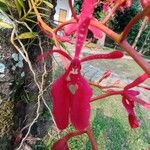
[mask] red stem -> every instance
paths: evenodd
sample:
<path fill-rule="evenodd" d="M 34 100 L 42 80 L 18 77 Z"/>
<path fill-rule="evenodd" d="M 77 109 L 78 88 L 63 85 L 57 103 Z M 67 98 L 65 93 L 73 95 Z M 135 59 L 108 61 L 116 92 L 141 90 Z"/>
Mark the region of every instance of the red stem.
<path fill-rule="evenodd" d="M 134 59 L 143 70 L 150 76 L 150 65 L 145 61 L 144 60 L 135 50 L 135 49 L 131 47 L 127 41 L 125 40 L 120 43 L 120 35 L 119 35 L 101 23 L 96 21 L 94 21 L 92 19 L 91 24 L 92 25 L 100 29 L 104 32 L 112 39 L 116 42 L 119 43 L 122 48 L 128 52 L 130 56 Z M 149 10 L 150 12 L 150 9 Z"/>
<path fill-rule="evenodd" d="M 69 5 L 71 10 L 72 15 L 74 18 L 75 19 L 78 21 L 80 19 L 78 19 L 73 7 L 72 0 L 67 0 L 69 1 Z"/>
<path fill-rule="evenodd" d="M 75 19 L 71 19 L 67 21 L 63 23 L 62 23 L 55 28 L 54 31 L 56 35 L 58 31 L 66 25 L 74 23 L 76 23 Z"/>
<path fill-rule="evenodd" d="M 81 135 L 87 132 L 85 131 L 74 131 L 76 132 L 71 132 L 69 133 L 64 137 L 67 141 L 71 138 L 76 136 Z"/>
<path fill-rule="evenodd" d="M 54 53 L 58 53 L 62 55 L 66 58 L 71 61 L 72 59 L 67 53 L 61 50 L 47 50 L 49 51 L 45 51 L 44 53 L 37 57 L 36 61 L 41 61 L 43 57 L 44 59 L 45 57 Z"/>
<path fill-rule="evenodd" d="M 143 86 L 141 85 L 136 86 L 144 89 L 149 90 L 150 90 L 150 87 Z"/>
<path fill-rule="evenodd" d="M 93 135 L 92 130 L 90 127 L 90 126 L 85 130 L 87 130 L 87 134 L 90 140 L 92 146 L 92 150 L 98 150 L 97 144 L 95 140 Z"/>
<path fill-rule="evenodd" d="M 119 43 L 120 39 L 120 35 L 119 35 L 110 29 L 100 22 L 99 22 L 95 20 L 91 20 L 90 25 L 94 26 L 98 28 L 102 31 L 108 35 L 106 36 L 108 36 L 116 42 Z"/>
<path fill-rule="evenodd" d="M 109 21 L 110 17 L 114 14 L 117 9 L 121 4 L 117 2 L 115 5 L 104 19 L 102 22 L 104 24 L 105 24 Z"/>
<path fill-rule="evenodd" d="M 113 88 L 121 88 L 123 87 L 113 85 L 107 86 L 103 86 L 90 82 L 89 83 L 89 84 L 98 88 L 102 90 L 102 89 Z"/>
<path fill-rule="evenodd" d="M 144 60 L 135 50 L 136 49 L 132 48 L 131 44 L 130 46 L 129 43 L 125 40 L 121 42 L 120 45 L 121 47 L 125 49 L 132 58 L 136 61 L 139 66 L 141 66 L 141 67 L 150 77 L 150 67 L 149 63 Z"/>
<path fill-rule="evenodd" d="M 116 95 L 120 95 L 124 92 L 122 91 L 114 91 L 112 92 L 111 92 L 97 96 L 91 99 L 91 102 L 101 99 L 111 96 Z"/>
<path fill-rule="evenodd" d="M 140 84 L 145 81 L 145 80 L 149 78 L 149 76 L 145 73 L 143 74 L 137 78 L 132 82 L 125 86 L 124 89 L 130 89 Z"/>
<path fill-rule="evenodd" d="M 123 53 L 119 51 L 114 51 L 109 53 L 103 54 L 96 54 L 85 57 L 82 59 L 81 58 L 81 62 L 89 61 L 97 59 L 117 59 L 123 57 Z"/>
<path fill-rule="evenodd" d="M 130 31 L 133 26 L 142 18 L 146 16 L 150 15 L 150 6 L 146 7 L 142 12 L 140 12 L 133 18 L 132 19 L 125 28 L 123 32 L 122 31 L 122 35 L 120 41 L 123 41 L 126 37 Z"/>

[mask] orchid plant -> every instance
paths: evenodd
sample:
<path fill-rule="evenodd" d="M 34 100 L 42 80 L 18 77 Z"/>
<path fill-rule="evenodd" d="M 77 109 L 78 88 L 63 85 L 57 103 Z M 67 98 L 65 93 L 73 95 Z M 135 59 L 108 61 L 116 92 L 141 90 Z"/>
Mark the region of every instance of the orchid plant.
<path fill-rule="evenodd" d="M 113 31 L 107 27 L 106 23 L 110 20 L 111 16 L 118 10 L 123 11 L 131 6 L 134 0 L 83 0 L 82 9 L 80 14 L 77 16 L 73 8 L 72 1 L 68 0 L 69 5 L 72 13 L 72 18 L 60 24 L 54 29 L 47 25 L 42 19 L 34 1 L 35 0 L 31 0 L 32 5 L 34 9 L 36 15 L 38 24 L 42 31 L 50 38 L 54 40 L 55 45 L 55 49 L 46 51 L 37 58 L 37 62 L 49 55 L 56 53 L 60 54 L 60 58 L 62 59 L 65 71 L 60 77 L 53 82 L 50 92 L 52 99 L 52 110 L 55 121 L 58 129 L 62 130 L 66 128 L 70 122 L 74 127 L 77 131 L 69 133 L 53 144 L 52 150 L 65 150 L 69 149 L 67 142 L 71 138 L 85 133 L 88 135 L 92 145 L 93 150 L 97 150 L 98 149 L 91 130 L 90 125 L 90 115 L 91 109 L 90 104 L 95 101 L 114 95 L 122 95 L 122 103 L 128 114 L 128 118 L 131 128 L 135 128 L 139 127 L 139 125 L 134 108 L 135 104 L 138 104 L 142 106 L 147 109 L 150 109 L 150 103 L 147 102 L 137 97 L 140 92 L 132 88 L 137 87 L 142 88 L 146 90 L 150 90 L 150 88 L 140 85 L 142 83 L 147 79 L 150 78 L 150 65 L 146 62 L 143 59 L 128 43 L 126 40 L 126 37 L 135 23 L 144 17 L 150 18 L 150 0 L 139 0 L 143 8 L 143 10 L 136 15 L 128 24 L 122 33 L 118 34 Z M 106 71 L 103 75 L 98 82 L 94 83 L 86 80 L 81 73 L 82 66 L 80 65 L 84 62 L 93 60 L 98 59 L 118 59 L 123 57 L 123 52 L 116 50 L 112 52 L 105 54 L 94 54 L 81 58 L 81 51 L 84 51 L 83 47 L 87 36 L 88 30 L 91 30 L 95 38 L 101 39 L 104 33 L 112 39 L 122 47 L 137 63 L 144 71 L 145 73 L 140 76 L 136 79 L 124 87 L 119 87 L 115 85 L 105 86 L 105 87 L 101 85 L 101 81 L 110 76 L 111 71 Z M 73 43 L 71 37 L 69 36 L 74 34 L 76 35 L 75 52 L 73 57 L 64 50 L 58 42 L 66 42 Z M 93 17 L 94 9 L 102 2 L 104 12 L 109 12 L 103 20 L 99 21 Z M 91 87 L 95 86 L 102 90 L 105 89 L 105 94 L 100 94 L 99 96 L 93 97 L 94 93 Z M 63 31 L 63 36 L 58 35 L 58 31 Z"/>

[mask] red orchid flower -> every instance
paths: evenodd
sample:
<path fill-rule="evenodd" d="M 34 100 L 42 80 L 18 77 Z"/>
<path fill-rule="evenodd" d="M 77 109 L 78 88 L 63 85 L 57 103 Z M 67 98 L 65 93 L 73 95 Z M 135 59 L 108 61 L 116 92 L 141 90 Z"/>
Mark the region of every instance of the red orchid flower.
<path fill-rule="evenodd" d="M 79 22 L 70 24 L 65 26 L 64 29 L 64 31 L 65 35 L 69 36 L 70 35 L 77 31 L 78 30 L 80 22 L 81 22 L 87 18 L 88 18 L 89 22 L 90 25 L 90 21 L 92 20 L 96 20 L 96 21 L 98 20 L 92 17 L 94 9 L 95 8 L 97 3 L 96 4 L 96 0 L 84 0 L 82 6 L 81 12 L 79 16 L 77 16 L 77 17 L 79 21 Z M 91 25 L 88 26 L 88 28 L 93 34 L 95 38 L 101 39 L 103 36 L 103 32 L 99 29 L 98 28 Z"/>
<path fill-rule="evenodd" d="M 139 125 L 136 115 L 134 111 L 135 102 L 137 102 L 137 103 L 142 105 L 146 108 L 150 108 L 150 104 L 136 97 L 136 96 L 140 94 L 140 92 L 133 90 L 129 90 L 132 88 L 136 86 L 137 86 L 143 82 L 147 79 L 149 78 L 147 74 L 145 73 L 139 77 L 131 83 L 126 86 L 125 86 L 124 90 L 122 94 L 122 102 L 128 113 L 128 117 L 129 123 L 131 127 L 131 128 L 135 128 L 139 127 Z"/>
<path fill-rule="evenodd" d="M 136 115 L 134 111 L 135 101 L 134 102 L 135 96 L 139 95 L 139 92 L 132 90 L 125 90 L 123 93 L 123 95 L 122 102 L 128 113 L 128 117 L 129 123 L 131 127 L 131 128 L 135 128 L 139 127 L 139 125 Z"/>
<path fill-rule="evenodd" d="M 69 125 L 69 119 L 77 130 L 83 130 L 87 127 L 89 123 L 90 111 L 90 100 L 92 96 L 92 90 L 90 86 L 86 80 L 81 74 L 80 72 L 81 68 L 81 63 L 87 61 L 97 59 L 115 59 L 123 57 L 123 53 L 119 51 L 114 51 L 108 54 L 99 54 L 91 55 L 81 59 L 79 59 L 79 57 L 83 44 L 84 41 L 87 34 L 89 22 L 88 18 L 83 21 L 82 20 L 78 28 L 77 37 L 75 55 L 73 59 L 66 53 L 60 50 L 53 50 L 45 52 L 44 54 L 38 57 L 38 60 L 40 60 L 44 57 L 51 53 L 56 52 L 61 54 L 71 61 L 70 65 L 63 75 L 58 78 L 53 84 L 51 90 L 52 100 L 53 106 L 52 110 L 53 112 L 54 118 L 59 129 L 64 129 Z"/>
<path fill-rule="evenodd" d="M 53 112 L 54 118 L 59 129 L 64 129 L 68 126 L 69 122 L 69 118 L 70 119 L 72 123 L 77 130 L 83 130 L 87 127 L 89 123 L 90 111 L 90 100 L 92 96 L 92 90 L 90 86 L 86 80 L 81 74 L 80 72 L 81 68 L 81 63 L 87 61 L 97 59 L 115 59 L 120 58 L 124 55 L 119 51 L 115 51 L 108 54 L 101 54 L 91 55 L 84 58 L 83 57 L 80 61 L 79 57 L 78 53 L 79 53 L 80 49 L 78 49 L 79 51 L 76 50 L 75 57 L 73 59 L 66 53 L 60 50 L 53 50 L 45 52 L 44 54 L 38 57 L 38 60 L 40 60 L 44 57 L 51 53 L 56 52 L 61 54 L 71 61 L 70 65 L 63 75 L 58 78 L 53 84 L 51 90 L 52 99 L 53 107 Z M 78 44 L 77 48 L 80 48 L 83 46 Z"/>
<path fill-rule="evenodd" d="M 38 57 L 38 61 L 39 60 L 44 57 L 48 54 L 50 54 L 54 52 L 60 53 L 64 56 L 69 60 L 71 61 L 71 62 L 68 68 L 63 75 L 62 75 L 55 81 L 54 82 L 51 89 L 52 101 L 53 106 L 52 109 L 53 114 L 58 128 L 62 130 L 66 128 L 68 126 L 69 122 L 70 121 L 76 129 L 81 131 L 85 129 L 89 124 L 90 110 L 90 100 L 92 96 L 92 90 L 89 85 L 85 78 L 81 75 L 80 70 L 81 72 L 81 63 L 87 61 L 95 59 L 111 59 L 121 58 L 123 55 L 123 53 L 119 51 L 114 51 L 108 54 L 101 54 L 91 55 L 81 59 L 79 57 L 80 54 L 83 46 L 83 44 L 87 35 L 88 29 L 92 15 L 91 12 L 93 12 L 94 7 L 93 6 L 93 2 L 95 2 L 95 0 L 85 0 L 83 6 L 81 16 L 78 27 L 77 32 L 77 36 L 75 50 L 75 54 L 73 58 L 72 58 L 66 53 L 60 50 L 55 50 L 49 51 Z M 84 6 L 88 6 L 88 10 L 86 7 Z M 85 14 L 82 13 L 84 12 Z"/>
<path fill-rule="evenodd" d="M 73 59 L 66 53 L 60 50 L 52 50 L 46 52 L 42 55 L 40 55 L 37 59 L 38 61 L 45 57 L 49 54 L 55 52 L 59 53 L 71 61 L 71 63 L 69 67 L 62 76 L 59 77 L 53 84 L 51 90 L 52 99 L 53 107 L 53 114 L 58 128 L 62 130 L 66 128 L 67 127 L 69 122 L 69 118 L 70 118 L 72 123 L 75 127 L 78 130 L 82 130 L 86 128 L 88 126 L 90 114 L 90 100 L 92 96 L 92 90 L 89 85 L 88 83 L 81 74 L 80 72 L 81 68 L 81 62 L 83 62 L 95 59 L 115 59 L 120 58 L 124 55 L 119 51 L 115 51 L 108 54 L 101 54 L 91 55 L 84 58 L 80 60 L 78 55 L 79 51 L 76 51 L 74 59 Z M 81 48 L 83 46 L 78 44 L 77 48 Z"/>
<path fill-rule="evenodd" d="M 72 44 L 72 42 L 70 38 L 64 35 L 56 35 L 57 40 L 61 42 L 67 42 Z M 46 34 L 49 38 L 53 38 L 53 37 L 52 33 L 49 32 L 44 29 L 40 24 L 39 22 L 39 26 L 42 32 Z"/>

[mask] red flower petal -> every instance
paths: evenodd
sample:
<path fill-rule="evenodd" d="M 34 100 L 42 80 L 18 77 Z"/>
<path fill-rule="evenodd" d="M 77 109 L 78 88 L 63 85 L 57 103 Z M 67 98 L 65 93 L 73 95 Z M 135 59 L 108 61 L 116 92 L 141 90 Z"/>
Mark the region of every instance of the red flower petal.
<path fill-rule="evenodd" d="M 69 150 L 68 143 L 67 145 L 67 140 L 64 138 L 63 138 L 59 140 L 54 143 L 51 149 L 52 150 Z"/>
<path fill-rule="evenodd" d="M 135 102 L 136 102 L 144 107 L 144 108 L 149 109 L 150 109 L 150 103 L 146 102 L 143 100 L 139 98 L 135 98 Z"/>
<path fill-rule="evenodd" d="M 119 51 L 115 51 L 111 52 L 107 54 L 97 54 L 88 56 L 82 59 L 81 58 L 81 62 L 88 61 L 96 59 L 115 59 L 123 57 L 123 53 Z"/>
<path fill-rule="evenodd" d="M 81 13 L 81 17 L 79 18 L 83 21 L 85 18 L 89 17 L 93 17 L 92 16 L 95 6 L 96 0 L 84 0 L 82 6 Z"/>
<path fill-rule="evenodd" d="M 129 114 L 128 117 L 131 128 L 138 128 L 139 126 L 139 124 L 136 116 L 135 113 L 131 113 L 133 114 Z"/>
<path fill-rule="evenodd" d="M 77 82 L 77 89 L 74 95 L 73 96 L 71 103 L 71 107 L 70 111 L 71 115 L 71 119 L 72 123 L 76 129 L 82 131 L 80 130 L 84 130 L 87 127 L 89 123 L 90 111 L 90 99 L 92 96 L 92 90 L 89 85 L 87 81 L 80 75 L 78 75 Z"/>
<path fill-rule="evenodd" d="M 140 84 L 145 81 L 145 80 L 149 78 L 149 77 L 145 72 L 144 74 L 140 76 L 132 82 L 125 87 L 124 89 L 129 89 L 134 87 Z"/>
<path fill-rule="evenodd" d="M 73 43 L 70 38 L 67 37 L 63 35 L 64 36 L 58 36 L 56 37 L 60 40 L 59 41 L 63 42 L 67 42 L 73 44 Z"/>
<path fill-rule="evenodd" d="M 67 86 L 66 76 L 64 75 L 60 77 L 53 83 L 51 90 L 52 100 L 53 107 L 52 110 L 54 117 L 55 120 L 58 128 L 62 130 L 63 129 L 64 129 L 68 126 L 69 120 L 69 112 L 70 106 L 71 94 Z"/>
<path fill-rule="evenodd" d="M 103 37 L 103 32 L 99 29 L 97 27 L 93 26 L 90 25 L 89 27 L 89 31 L 90 29 L 93 34 L 95 38 L 100 39 Z"/>
<path fill-rule="evenodd" d="M 75 57 L 78 58 L 79 58 L 80 53 L 82 48 L 87 35 L 88 29 L 88 27 L 90 23 L 90 18 L 89 17 L 85 17 L 83 21 L 79 22 L 79 24 L 77 32 L 76 44 L 75 51 Z"/>
<path fill-rule="evenodd" d="M 66 25 L 64 28 L 64 32 L 66 36 L 68 36 L 74 33 L 77 29 L 77 23 L 73 23 L 73 24 Z"/>
<path fill-rule="evenodd" d="M 139 125 L 138 121 L 134 112 L 134 101 L 131 101 L 126 100 L 126 97 L 123 97 L 122 100 L 122 102 L 128 113 L 128 117 L 129 123 L 131 127 L 131 128 L 135 128 L 139 127 Z M 128 101 L 128 103 L 126 102 Z"/>
<path fill-rule="evenodd" d="M 134 97 L 140 94 L 140 92 L 139 91 L 131 90 L 126 90 L 128 91 L 125 90 L 124 92 L 125 94 L 128 98 L 133 97 Z"/>

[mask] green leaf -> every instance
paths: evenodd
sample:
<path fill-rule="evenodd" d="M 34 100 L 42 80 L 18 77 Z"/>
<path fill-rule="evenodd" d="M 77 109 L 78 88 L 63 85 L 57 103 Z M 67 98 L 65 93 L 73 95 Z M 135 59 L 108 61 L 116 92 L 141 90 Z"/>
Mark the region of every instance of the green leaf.
<path fill-rule="evenodd" d="M 22 12 L 22 8 L 19 2 L 19 0 L 15 0 L 16 7 L 18 12 L 19 18 L 21 17 Z"/>
<path fill-rule="evenodd" d="M 15 8 L 15 7 L 14 3 L 9 0 L 10 1 L 6 0 L 0 0 L 0 2 L 6 5 L 7 6 Z"/>
<path fill-rule="evenodd" d="M 3 2 L 1 3 L 7 4 L 7 1 L 5 0 L 0 0 L 0 2 Z"/>
<path fill-rule="evenodd" d="M 66 50 L 69 55 L 71 54 L 68 48 L 63 42 L 59 42 L 59 44 L 64 48 L 62 49 Z"/>
<path fill-rule="evenodd" d="M 37 8 L 43 10 L 48 11 L 50 10 L 42 7 L 37 7 Z"/>
<path fill-rule="evenodd" d="M 10 24 L 2 21 L 0 21 L 0 28 L 5 28 L 10 29 L 14 27 Z"/>
<path fill-rule="evenodd" d="M 26 32 L 21 34 L 19 35 L 18 35 L 16 39 L 30 39 L 34 38 L 38 35 L 37 32 Z"/>
<path fill-rule="evenodd" d="M 44 1 L 42 2 L 45 3 L 49 8 L 53 8 L 53 6 L 50 2 Z"/>
<path fill-rule="evenodd" d="M 7 9 L 7 6 L 3 3 L 0 1 L 0 9 L 4 11 L 8 10 Z"/>
<path fill-rule="evenodd" d="M 20 6 L 24 8 L 24 1 L 22 0 L 18 0 L 18 2 L 20 5 Z"/>

